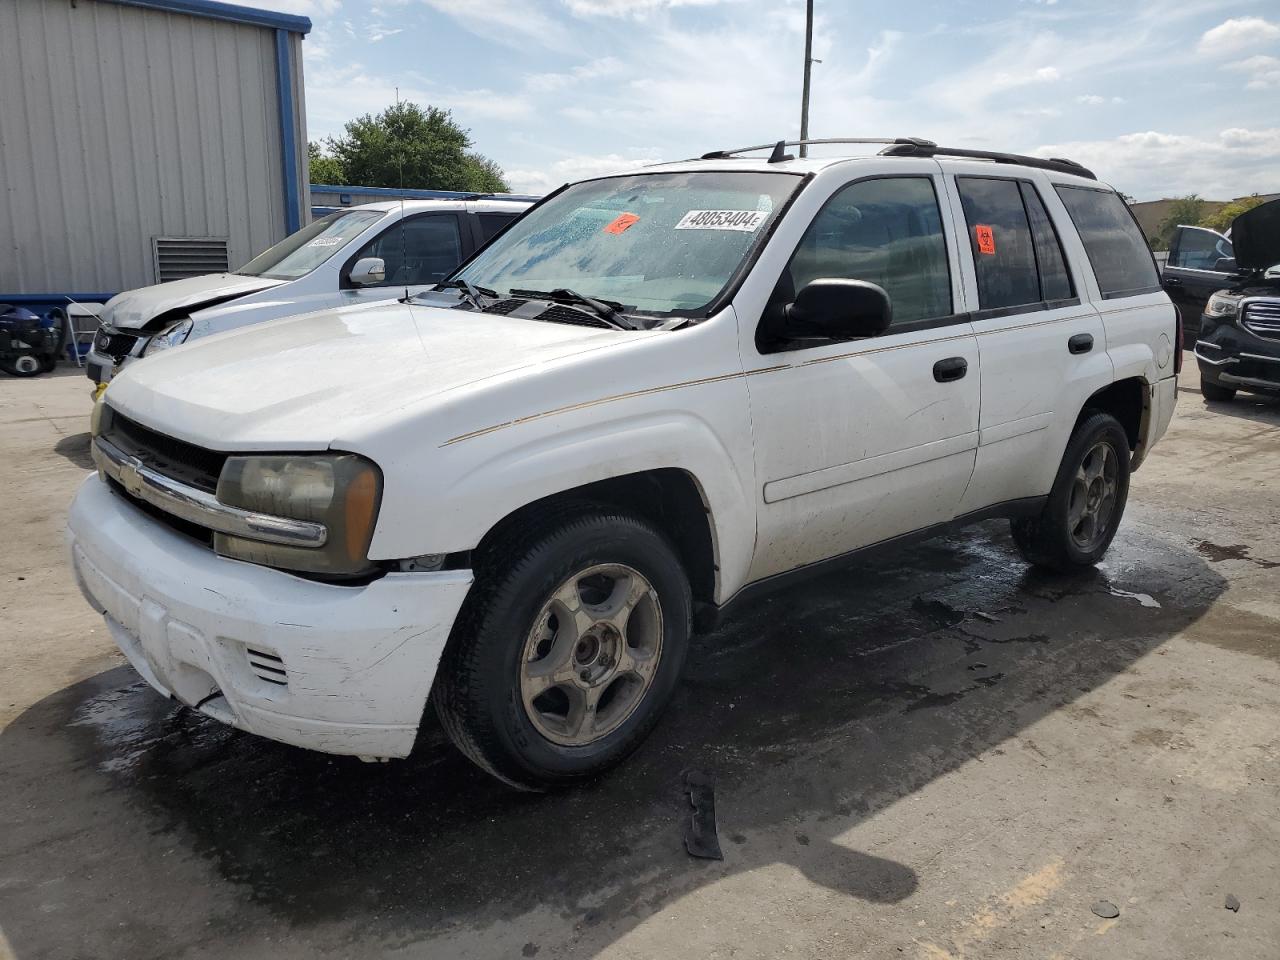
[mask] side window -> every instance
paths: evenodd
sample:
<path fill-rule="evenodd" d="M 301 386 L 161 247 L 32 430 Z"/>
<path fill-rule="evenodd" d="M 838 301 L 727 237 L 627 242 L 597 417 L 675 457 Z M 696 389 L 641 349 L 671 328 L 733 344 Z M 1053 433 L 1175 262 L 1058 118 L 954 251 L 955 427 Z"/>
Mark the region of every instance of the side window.
<path fill-rule="evenodd" d="M 1101 293 L 1106 300 L 1158 291 L 1160 287 L 1159 278 L 1148 247 L 1139 227 L 1122 199 L 1113 191 L 1057 184 L 1056 189 L 1068 211 L 1084 245 Z"/>
<path fill-rule="evenodd" d="M 794 293 L 813 280 L 821 278 L 859 279 L 880 285 L 890 295 L 894 325 L 947 316 L 952 312 L 951 289 L 944 233 L 934 183 L 928 176 L 863 180 L 846 186 L 826 203 L 803 237 L 779 283 L 775 298 L 794 299 Z"/>
<path fill-rule="evenodd" d="M 392 226 L 366 245 L 354 258 L 377 257 L 385 261 L 385 280 L 376 286 L 407 286 L 433 284 L 441 280 L 458 265 L 462 258 L 458 221 L 456 215 L 430 215 L 408 218 Z"/>
<path fill-rule="evenodd" d="M 1215 232 L 1203 228 L 1187 227 L 1179 227 L 1166 265 L 1181 268 L 1213 271 L 1218 269 L 1219 260 L 1234 257 L 1231 242 Z"/>
<path fill-rule="evenodd" d="M 481 231 L 481 242 L 486 243 L 494 236 L 505 228 L 518 215 L 511 213 L 478 213 L 477 217 Z"/>
<path fill-rule="evenodd" d="M 1023 181 L 1020 186 L 1032 233 L 1041 287 L 1041 299 L 1049 302 L 1070 299 L 1075 295 L 1060 241 L 1036 188 L 1030 183 Z"/>
<path fill-rule="evenodd" d="M 967 177 L 957 177 L 957 184 L 966 220 L 975 267 L 981 309 L 992 309 L 1037 303 L 1042 299 L 1033 238 L 1019 183 L 1014 180 Z"/>

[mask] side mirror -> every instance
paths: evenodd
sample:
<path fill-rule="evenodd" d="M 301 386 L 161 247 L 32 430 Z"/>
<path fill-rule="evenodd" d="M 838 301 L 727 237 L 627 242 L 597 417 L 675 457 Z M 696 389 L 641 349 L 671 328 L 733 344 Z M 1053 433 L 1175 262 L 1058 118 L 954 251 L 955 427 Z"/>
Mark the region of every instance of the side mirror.
<path fill-rule="evenodd" d="M 349 275 L 350 282 L 356 286 L 364 286 L 376 284 L 383 282 L 385 278 L 385 264 L 383 258 L 371 257 L 359 259 L 353 266 Z"/>
<path fill-rule="evenodd" d="M 892 319 L 892 308 L 889 296 L 882 287 L 866 281 L 831 278 L 822 278 L 811 281 L 798 292 L 794 302 L 784 309 L 784 335 L 791 339 L 820 338 L 843 340 L 878 336 L 888 328 Z"/>
<path fill-rule="evenodd" d="M 1217 259 L 1213 268 L 1214 272 L 1233 273 L 1237 271 L 1237 264 L 1234 257 L 1223 257 Z"/>

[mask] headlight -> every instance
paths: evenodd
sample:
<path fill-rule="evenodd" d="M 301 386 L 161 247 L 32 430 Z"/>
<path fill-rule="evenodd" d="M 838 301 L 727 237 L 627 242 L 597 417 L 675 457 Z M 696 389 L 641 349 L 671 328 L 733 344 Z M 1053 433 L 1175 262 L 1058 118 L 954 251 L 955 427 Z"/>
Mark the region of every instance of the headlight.
<path fill-rule="evenodd" d="M 187 318 L 170 325 L 152 337 L 142 352 L 142 356 L 147 356 L 181 345 L 188 337 L 193 327 L 193 320 Z"/>
<path fill-rule="evenodd" d="M 1213 317 L 1235 317 L 1242 296 L 1224 291 L 1220 291 L 1211 295 L 1204 310 L 1206 314 Z"/>
<path fill-rule="evenodd" d="M 98 391 L 95 397 L 90 420 L 90 431 L 91 437 L 98 437 L 102 432 L 103 424 L 106 407 L 104 399 L 105 391 Z"/>
<path fill-rule="evenodd" d="M 340 577 L 360 575 L 374 569 L 367 556 L 381 497 L 381 473 L 372 462 L 353 454 L 327 454 L 321 455 L 228 457 L 217 484 L 217 498 L 225 504 L 272 515 L 324 524 L 329 534 L 323 547 L 305 547 L 271 544 L 216 532 L 213 547 L 222 556 L 289 570 L 317 573 Z"/>

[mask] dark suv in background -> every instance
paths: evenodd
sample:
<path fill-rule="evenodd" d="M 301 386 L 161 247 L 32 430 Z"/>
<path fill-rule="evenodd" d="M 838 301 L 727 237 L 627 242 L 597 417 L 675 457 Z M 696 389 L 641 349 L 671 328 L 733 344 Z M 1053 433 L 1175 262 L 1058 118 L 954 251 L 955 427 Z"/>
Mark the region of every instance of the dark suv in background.
<path fill-rule="evenodd" d="M 1162 282 L 1182 314 L 1185 339 L 1193 341 L 1205 399 L 1230 400 L 1239 389 L 1280 393 L 1280 199 L 1259 206 L 1236 218 L 1226 236 L 1200 227 L 1179 226 L 1174 236 Z"/>

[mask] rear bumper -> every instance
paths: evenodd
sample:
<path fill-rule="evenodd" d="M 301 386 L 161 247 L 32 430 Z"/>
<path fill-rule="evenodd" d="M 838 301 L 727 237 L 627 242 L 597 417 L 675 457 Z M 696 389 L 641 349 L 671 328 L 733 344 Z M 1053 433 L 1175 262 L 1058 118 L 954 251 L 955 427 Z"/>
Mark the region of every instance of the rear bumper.
<path fill-rule="evenodd" d="M 340 586 L 313 582 L 275 570 L 218 557 L 207 548 L 164 527 L 121 498 L 95 475 L 85 480 L 73 503 L 66 532 L 73 570 L 86 599 L 103 614 L 112 637 L 141 676 L 158 691 L 220 721 L 267 738 L 327 753 L 401 758 L 411 751 L 440 656 L 472 579 L 470 571 L 388 575 L 365 586 Z"/>

